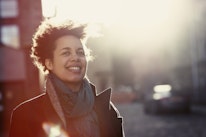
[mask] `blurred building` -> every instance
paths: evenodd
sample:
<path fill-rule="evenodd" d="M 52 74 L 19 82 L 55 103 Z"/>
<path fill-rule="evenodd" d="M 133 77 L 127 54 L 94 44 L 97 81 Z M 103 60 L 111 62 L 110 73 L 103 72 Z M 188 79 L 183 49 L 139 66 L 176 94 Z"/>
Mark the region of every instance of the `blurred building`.
<path fill-rule="evenodd" d="M 206 104 L 206 15 L 206 2 L 204 1 L 199 1 L 201 11 L 200 18 L 200 19 L 196 21 L 196 25 L 195 25 L 191 40 L 191 57 L 192 59 L 191 66 L 193 77 L 193 79 L 194 101 L 200 104 Z"/>
<path fill-rule="evenodd" d="M 36 95 L 40 93 L 39 86 L 39 73 L 37 69 L 33 65 L 30 58 L 30 51 L 32 36 L 36 29 L 42 19 L 42 15 L 41 0 L 0 0 L 0 99 L 1 107 L 0 105 L 1 121 L 1 131 L 5 134 L 9 133 L 8 132 L 10 115 L 13 108 L 21 102 L 31 97 Z"/>

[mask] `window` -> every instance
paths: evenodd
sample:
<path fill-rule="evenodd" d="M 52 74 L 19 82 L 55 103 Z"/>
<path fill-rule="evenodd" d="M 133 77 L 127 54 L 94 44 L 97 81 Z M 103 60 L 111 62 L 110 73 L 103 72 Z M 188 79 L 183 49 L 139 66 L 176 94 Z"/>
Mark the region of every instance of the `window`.
<path fill-rule="evenodd" d="M 17 25 L 4 25 L 2 26 L 1 27 L 1 37 L 2 35 L 1 39 L 2 43 L 6 45 L 6 46 L 10 46 L 16 48 L 18 48 L 20 46 L 19 33 L 19 29 Z"/>
<path fill-rule="evenodd" d="M 17 17 L 18 15 L 18 5 L 17 0 L 0 0 L 0 17 L 3 18 L 8 18 Z"/>

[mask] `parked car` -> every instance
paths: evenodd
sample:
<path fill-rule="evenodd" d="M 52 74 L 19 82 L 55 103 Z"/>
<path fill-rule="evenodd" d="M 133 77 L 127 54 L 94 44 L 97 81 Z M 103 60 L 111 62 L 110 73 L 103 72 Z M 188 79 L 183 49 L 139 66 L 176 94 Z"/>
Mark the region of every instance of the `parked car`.
<path fill-rule="evenodd" d="M 155 85 L 152 90 L 152 91 L 147 92 L 144 96 L 144 106 L 143 104 L 144 112 L 147 114 L 155 114 L 165 112 L 184 112 L 189 113 L 190 111 L 190 96 L 189 92 L 178 89 L 174 89 L 176 88 L 171 86 L 173 85 L 167 84 L 163 84 L 165 85 Z"/>

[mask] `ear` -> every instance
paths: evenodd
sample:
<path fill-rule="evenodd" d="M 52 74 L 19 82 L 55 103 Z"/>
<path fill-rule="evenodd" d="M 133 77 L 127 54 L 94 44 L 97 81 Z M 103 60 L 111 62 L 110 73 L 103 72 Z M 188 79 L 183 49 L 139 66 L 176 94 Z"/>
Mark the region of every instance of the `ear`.
<path fill-rule="evenodd" d="M 45 63 L 46 67 L 48 70 L 52 70 L 53 69 L 53 65 L 51 59 L 45 59 Z"/>

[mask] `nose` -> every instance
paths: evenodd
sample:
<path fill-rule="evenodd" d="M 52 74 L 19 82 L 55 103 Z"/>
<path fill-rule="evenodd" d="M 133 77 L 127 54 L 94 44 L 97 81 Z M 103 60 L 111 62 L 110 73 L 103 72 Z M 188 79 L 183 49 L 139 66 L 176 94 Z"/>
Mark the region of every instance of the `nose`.
<path fill-rule="evenodd" d="M 73 53 L 71 56 L 71 61 L 79 61 L 80 59 L 77 53 Z"/>

